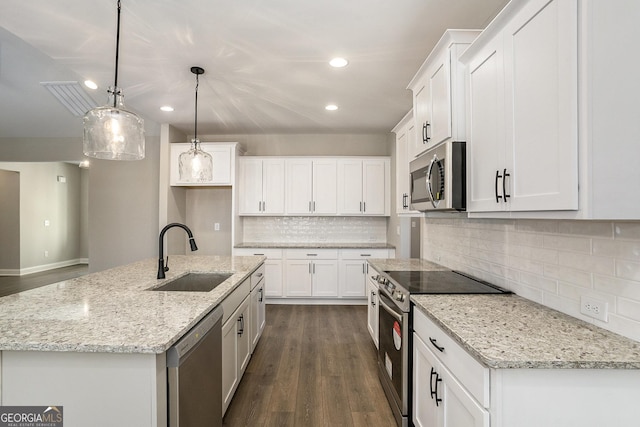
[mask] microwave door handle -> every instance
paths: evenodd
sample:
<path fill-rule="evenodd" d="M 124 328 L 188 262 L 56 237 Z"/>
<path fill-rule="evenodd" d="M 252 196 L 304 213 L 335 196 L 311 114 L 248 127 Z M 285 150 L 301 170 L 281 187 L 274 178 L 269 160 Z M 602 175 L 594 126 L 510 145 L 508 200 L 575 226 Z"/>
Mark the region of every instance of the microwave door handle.
<path fill-rule="evenodd" d="M 439 201 L 437 203 L 435 202 L 433 193 L 431 180 L 433 168 L 435 164 L 438 160 L 437 155 L 434 154 L 434 155 L 431 161 L 426 174 L 426 179 L 427 191 L 431 200 L 431 203 L 435 209 L 438 207 Z"/>

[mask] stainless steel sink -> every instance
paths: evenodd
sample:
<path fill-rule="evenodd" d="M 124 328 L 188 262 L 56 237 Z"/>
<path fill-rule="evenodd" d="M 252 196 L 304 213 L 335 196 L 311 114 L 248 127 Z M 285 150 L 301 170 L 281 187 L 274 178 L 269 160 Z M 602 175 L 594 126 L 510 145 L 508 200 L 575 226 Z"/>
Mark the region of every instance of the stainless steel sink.
<path fill-rule="evenodd" d="M 187 274 L 171 281 L 161 286 L 149 289 L 153 291 L 175 291 L 198 292 L 209 292 L 229 278 L 234 273 L 187 273 Z"/>

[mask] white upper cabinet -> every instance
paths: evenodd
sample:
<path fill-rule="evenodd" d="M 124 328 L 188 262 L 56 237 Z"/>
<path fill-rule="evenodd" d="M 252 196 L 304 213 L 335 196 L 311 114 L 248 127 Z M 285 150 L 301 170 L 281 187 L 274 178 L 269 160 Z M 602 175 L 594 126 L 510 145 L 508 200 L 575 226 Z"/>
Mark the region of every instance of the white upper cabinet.
<path fill-rule="evenodd" d="M 419 212 L 410 210 L 410 200 L 411 186 L 409 164 L 410 160 L 409 153 L 409 144 L 416 139 L 415 124 L 411 110 L 394 128 L 392 131 L 396 135 L 395 139 L 396 195 L 395 204 L 396 214 L 404 214 L 417 213 Z"/>
<path fill-rule="evenodd" d="M 278 158 L 245 157 L 240 159 L 239 166 L 239 184 L 240 188 L 239 195 L 239 213 L 242 215 L 282 215 L 285 211 L 284 199 L 285 175 L 284 159 Z"/>
<path fill-rule="evenodd" d="M 201 149 L 212 156 L 213 166 L 213 180 L 206 182 L 191 182 L 181 179 L 179 172 L 179 157 L 181 153 L 188 151 L 191 147 L 191 143 L 170 143 L 170 186 L 226 186 L 233 185 L 234 181 L 235 161 L 236 157 L 237 143 L 217 143 L 203 142 L 199 145 Z"/>
<path fill-rule="evenodd" d="M 467 64 L 468 86 L 467 172 L 468 182 L 467 212 L 578 210 L 578 23 L 577 0 L 530 0 L 505 9 L 461 58 Z"/>
<path fill-rule="evenodd" d="M 413 109 L 416 137 L 409 141 L 408 148 L 410 160 L 427 149 L 451 138 L 458 141 L 465 141 L 464 70 L 457 58 L 481 32 L 477 30 L 447 30 L 408 86 L 413 91 Z"/>
<path fill-rule="evenodd" d="M 309 158 L 287 158 L 285 162 L 286 166 L 286 214 L 307 215 L 335 215 L 337 211 L 337 159 Z"/>
<path fill-rule="evenodd" d="M 386 158 L 369 158 L 361 159 L 357 158 L 339 159 L 337 163 L 338 173 L 338 215 L 365 215 L 369 216 L 384 215 L 389 215 L 390 211 L 389 205 L 390 183 L 390 160 Z"/>

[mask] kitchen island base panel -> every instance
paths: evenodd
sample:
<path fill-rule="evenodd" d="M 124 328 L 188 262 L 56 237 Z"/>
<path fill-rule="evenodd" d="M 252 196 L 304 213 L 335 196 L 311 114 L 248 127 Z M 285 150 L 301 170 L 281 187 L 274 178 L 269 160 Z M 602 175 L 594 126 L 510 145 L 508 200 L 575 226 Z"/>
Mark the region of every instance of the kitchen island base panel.
<path fill-rule="evenodd" d="M 64 406 L 64 427 L 111 427 L 116 424 L 123 426 L 162 427 L 167 426 L 166 401 L 166 365 L 165 354 L 89 353 L 59 352 L 2 351 L 2 360 L 0 404 L 4 406 Z"/>
<path fill-rule="evenodd" d="M 577 426 L 588 427 L 619 426 L 637 426 L 640 419 L 640 408 L 637 404 L 640 400 L 640 370 L 617 369 L 491 369 L 492 394 L 491 405 L 491 427 L 538 427 L 542 426 L 551 427 Z"/>

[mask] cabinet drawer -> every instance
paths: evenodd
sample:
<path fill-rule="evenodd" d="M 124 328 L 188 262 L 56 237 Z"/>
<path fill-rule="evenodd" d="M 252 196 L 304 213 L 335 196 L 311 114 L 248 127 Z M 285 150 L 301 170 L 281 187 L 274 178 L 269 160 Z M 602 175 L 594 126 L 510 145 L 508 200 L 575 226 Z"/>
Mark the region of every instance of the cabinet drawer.
<path fill-rule="evenodd" d="M 250 280 L 251 285 L 251 289 L 253 289 L 260 281 L 264 279 L 265 273 L 265 266 L 266 265 L 262 264 L 252 273 Z"/>
<path fill-rule="evenodd" d="M 223 310 L 223 315 L 222 324 L 224 324 L 227 320 L 235 311 L 245 298 L 249 295 L 250 291 L 250 279 L 246 279 L 227 297 L 223 300 L 222 304 Z"/>
<path fill-rule="evenodd" d="M 282 249 L 266 248 L 235 248 L 234 251 L 234 255 L 239 256 L 265 256 L 269 259 L 282 259 Z"/>
<path fill-rule="evenodd" d="M 379 258 L 389 258 L 389 251 L 386 249 L 344 249 L 340 251 L 340 255 L 341 259 L 356 259 Z"/>
<path fill-rule="evenodd" d="M 464 385 L 473 396 L 477 400 L 485 407 L 489 408 L 489 369 L 485 367 L 468 353 L 445 332 L 424 314 L 414 307 L 413 310 L 413 322 L 414 330 L 432 351 L 443 365 L 456 377 L 458 381 Z"/>
<path fill-rule="evenodd" d="M 287 259 L 338 259 L 338 249 L 288 249 L 284 252 Z"/>

